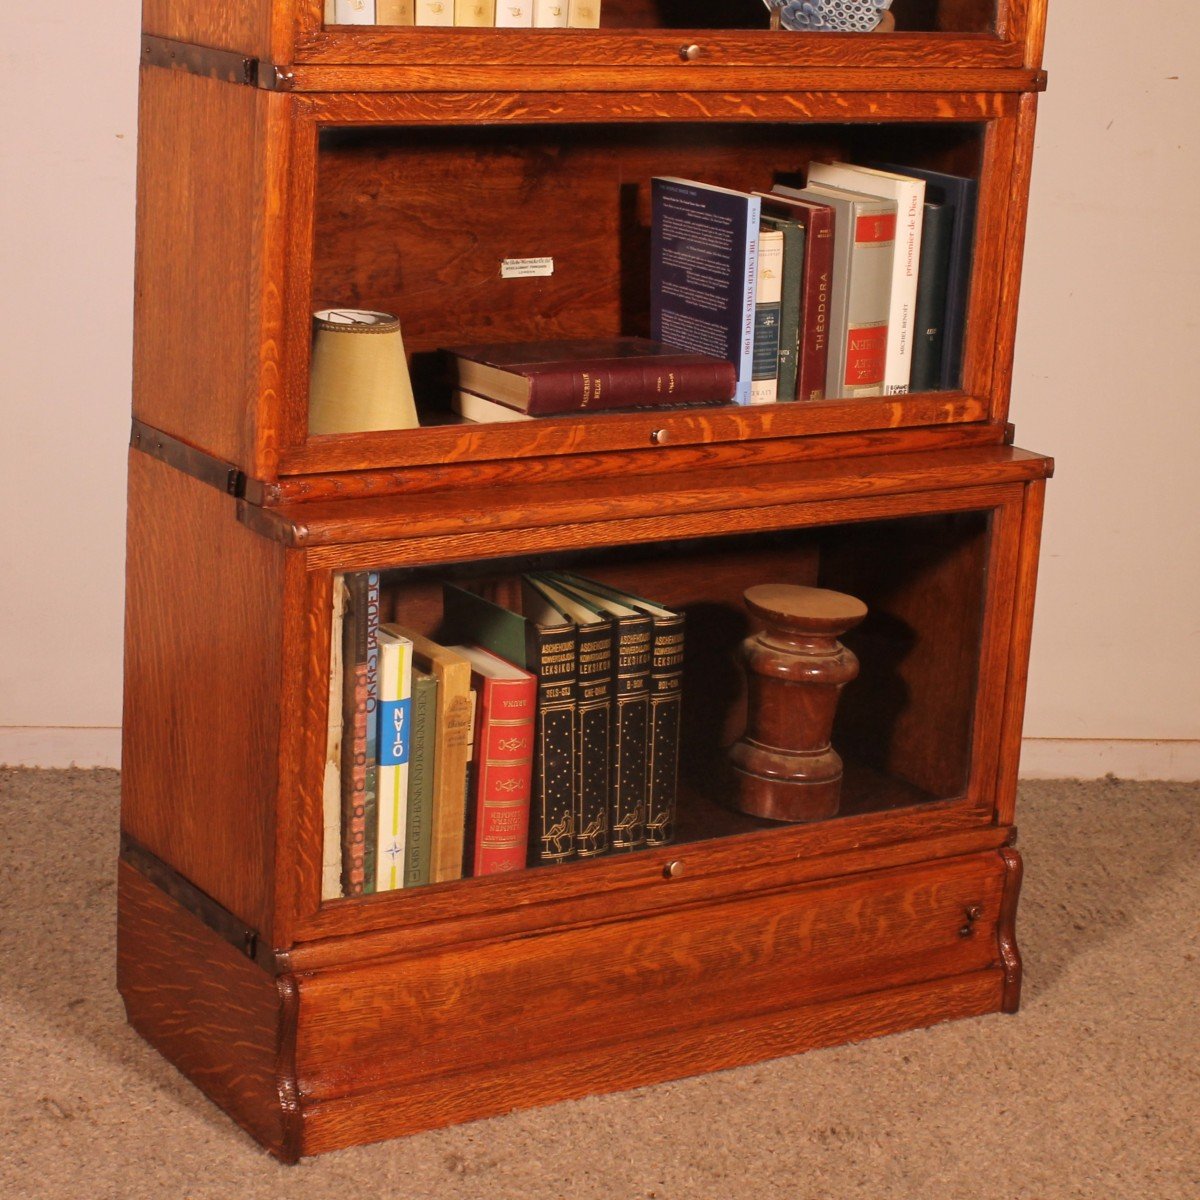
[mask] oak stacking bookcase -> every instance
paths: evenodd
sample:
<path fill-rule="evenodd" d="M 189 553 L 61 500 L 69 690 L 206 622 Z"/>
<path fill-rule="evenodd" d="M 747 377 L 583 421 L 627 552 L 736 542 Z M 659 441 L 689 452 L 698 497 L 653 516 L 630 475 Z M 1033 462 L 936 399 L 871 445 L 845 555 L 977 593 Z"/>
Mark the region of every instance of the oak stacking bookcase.
<path fill-rule="evenodd" d="M 118 984 L 132 1025 L 252 1136 L 282 1159 L 968 1016 L 1016 1011 L 1022 975 L 1014 928 L 1021 875 L 1014 806 L 1042 506 L 1050 459 L 1015 448 L 1007 411 L 1044 24 L 1043 0 L 895 0 L 896 32 L 851 35 L 770 30 L 760 0 L 604 0 L 601 29 L 474 29 L 324 25 L 322 0 L 143 0 L 134 395 L 130 457 Z M 520 571 L 530 564 L 582 571 L 688 614 L 677 837 L 669 846 L 356 898 L 320 899 L 333 585 L 343 572 L 379 571 L 388 612 L 432 635 L 441 573 Z M 629 412 L 475 426 L 435 412 L 438 383 L 427 366 L 438 347 L 476 341 L 648 333 L 649 179 L 665 174 L 761 191 L 817 159 L 907 163 L 976 180 L 978 205 L 959 385 L 938 391 L 771 405 Z M 759 583 L 817 584 L 862 598 L 869 616 L 845 637 L 862 667 L 839 706 L 833 739 L 847 766 L 838 816 L 796 825 L 735 814 L 714 785 L 745 696 L 735 651 L 749 630 L 742 592 Z M 418 430 L 315 436 L 306 433 L 311 314 L 336 305 L 398 314 L 423 420 Z M 552 275 L 503 279 L 499 262 L 552 259 Z"/>

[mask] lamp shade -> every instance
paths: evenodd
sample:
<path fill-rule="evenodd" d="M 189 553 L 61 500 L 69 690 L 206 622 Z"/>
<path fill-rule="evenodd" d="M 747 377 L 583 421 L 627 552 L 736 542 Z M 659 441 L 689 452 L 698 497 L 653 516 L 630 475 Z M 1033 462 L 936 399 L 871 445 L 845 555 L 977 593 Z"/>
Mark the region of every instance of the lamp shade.
<path fill-rule="evenodd" d="M 326 309 L 314 313 L 309 399 L 309 435 L 415 428 L 418 423 L 399 320 L 390 314 L 354 309 Z"/>

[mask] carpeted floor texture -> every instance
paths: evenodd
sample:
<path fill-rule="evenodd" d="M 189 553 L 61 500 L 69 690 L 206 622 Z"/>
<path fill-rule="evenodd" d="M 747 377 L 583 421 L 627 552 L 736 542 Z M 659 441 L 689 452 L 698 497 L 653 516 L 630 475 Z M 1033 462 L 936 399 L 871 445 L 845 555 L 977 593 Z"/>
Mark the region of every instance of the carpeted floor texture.
<path fill-rule="evenodd" d="M 1200 977 L 1200 787 L 1116 781 L 1023 784 L 1019 814 L 1026 873 L 1017 933 L 1026 965 L 1021 1013 L 972 1020 L 636 1091 L 568 1103 L 310 1160 L 290 1169 L 269 1158 L 127 1027 L 113 979 L 118 775 L 109 771 L 33 771 L 0 769 L 0 1196 L 39 1200 L 159 1197 L 217 1200 L 372 1198 L 470 1200 L 713 1200 L 829 1198 L 1195 1200 L 1200 1196 Z"/>

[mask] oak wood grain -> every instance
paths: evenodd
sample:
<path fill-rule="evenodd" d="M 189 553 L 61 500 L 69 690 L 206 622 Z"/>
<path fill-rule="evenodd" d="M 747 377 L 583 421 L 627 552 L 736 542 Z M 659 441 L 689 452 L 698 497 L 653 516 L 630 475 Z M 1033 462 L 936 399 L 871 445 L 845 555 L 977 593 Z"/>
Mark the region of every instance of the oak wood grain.
<path fill-rule="evenodd" d="M 122 766 L 122 830 L 268 939 L 273 931 L 274 824 L 283 711 L 281 690 L 284 550 L 241 527 L 234 519 L 235 500 L 139 452 L 129 452 L 130 515 L 127 542 L 125 679 Z"/>
<path fill-rule="evenodd" d="M 276 523 L 283 539 L 307 547 L 519 529 L 523 526 L 543 530 L 570 523 L 675 516 L 681 521 L 675 540 L 695 531 L 687 524 L 707 513 L 727 512 L 734 521 L 756 508 L 793 503 L 907 494 L 1016 482 L 1045 477 L 1053 465 L 1047 458 L 1009 446 L 937 451 L 922 455 L 883 455 L 851 459 L 769 464 L 733 471 L 722 469 L 687 474 L 645 476 L 635 492 L 620 480 L 598 479 L 587 484 L 549 483 L 535 489 L 518 486 L 464 492 L 453 495 L 423 494 L 406 498 L 382 497 L 298 504 L 265 511 L 260 519 Z M 545 533 L 547 550 L 562 544 L 557 533 Z"/>
<path fill-rule="evenodd" d="M 535 1074 L 538 1060 L 572 1048 L 617 1047 L 653 1036 L 673 1036 L 718 1021 L 738 1021 L 822 1001 L 983 970 L 1000 962 L 996 928 L 1005 873 L 1000 855 L 993 853 L 796 886 L 783 894 L 747 896 L 678 912 L 652 914 L 635 921 L 589 925 L 479 946 L 452 947 L 354 968 L 302 975 L 298 980 L 301 996 L 296 1075 L 305 1098 L 319 1099 L 524 1061 Z M 969 937 L 960 933 L 969 910 L 979 910 Z"/>
<path fill-rule="evenodd" d="M 140 96 L 136 273 L 137 295 L 148 298 L 137 305 L 134 340 L 134 417 L 259 477 L 273 475 L 273 416 L 277 403 L 280 313 L 277 277 L 282 270 L 277 234 L 286 214 L 279 176 L 280 134 L 291 100 L 178 71 L 142 67 Z"/>
<path fill-rule="evenodd" d="M 727 91 L 764 95 L 791 92 L 801 97 L 791 107 L 798 116 L 802 106 L 812 115 L 847 113 L 861 101 L 896 108 L 899 97 L 926 94 L 964 97 L 971 93 L 1020 93 L 1043 88 L 1044 75 L 1021 65 L 1021 46 L 974 41 L 970 49 L 978 56 L 977 69 L 908 66 L 894 70 L 895 60 L 872 66 L 798 66 L 785 40 L 732 47 L 716 39 L 701 41 L 703 63 L 681 62 L 679 37 L 592 36 L 578 42 L 569 36 L 528 38 L 517 63 L 496 65 L 464 55 L 448 65 L 449 56 L 465 48 L 464 31 L 451 34 L 421 29 L 416 40 L 409 38 L 400 54 L 383 53 L 374 66 L 302 62 L 289 68 L 285 89 L 297 93 L 479 92 L 588 93 L 601 100 L 604 93 L 662 92 L 668 89 L 697 94 Z M 978 54 L 979 48 L 995 46 L 993 52 Z"/>
<path fill-rule="evenodd" d="M 272 485 L 253 480 L 253 503 L 274 507 L 300 501 L 362 498 L 368 496 L 436 491 L 519 482 L 531 485 L 569 478 L 576 481 L 616 475 L 626 478 L 659 473 L 662 458 L 657 448 L 634 451 L 529 457 L 517 456 L 468 464 L 448 463 L 397 469 L 328 472 L 282 477 Z M 1001 444 L 1005 427 L 976 422 L 960 425 L 858 431 L 854 433 L 797 437 L 778 436 L 745 442 L 714 442 L 674 448 L 670 459 L 678 471 L 750 464 L 946 449 L 958 449 Z"/>
<path fill-rule="evenodd" d="M 999 765 L 996 786 L 996 803 L 997 819 L 1001 824 L 1011 824 L 1015 818 L 1017 783 L 1021 749 L 1021 736 L 1025 707 L 1042 523 L 1045 497 L 1045 481 L 1028 485 L 1025 490 L 1011 629 L 1008 641 L 1009 662 L 1005 689 L 1002 723 L 999 733 Z"/>
<path fill-rule="evenodd" d="M 281 1157 L 294 1159 L 298 1152 L 299 1114 L 287 1101 L 295 1089 L 290 1069 L 294 1031 L 294 1003 L 273 978 L 151 884 L 124 861 L 119 866 L 117 953 L 117 981 L 130 1023 L 148 1041 L 253 1136 Z"/>
<path fill-rule="evenodd" d="M 728 1023 L 719 1022 L 667 1038 L 652 1038 L 629 1043 L 620 1055 L 607 1048 L 559 1055 L 539 1061 L 536 1073 L 521 1065 L 485 1068 L 480 1071 L 313 1104 L 305 1113 L 303 1153 L 315 1154 L 348 1145 L 360 1144 L 557 1101 L 640 1086 L 956 1019 L 996 1012 L 1000 1008 L 1001 971 L 992 968 L 978 973 Z"/>
<path fill-rule="evenodd" d="M 672 846 L 663 852 L 641 851 L 635 856 L 527 874 L 506 887 L 491 879 L 472 886 L 413 889 L 363 905 L 337 901 L 303 927 L 301 940 L 283 957 L 289 971 L 297 973 L 354 966 L 442 948 L 464 947 L 533 934 L 635 919 L 640 915 L 681 911 L 743 895 L 781 893 L 802 884 L 1001 849 L 1012 832 L 976 818 L 959 804 L 893 814 L 893 823 L 852 819 L 825 826 L 813 837 L 790 837 L 734 835 L 706 845 Z M 671 878 L 663 871 L 666 863 L 683 862 L 683 873 Z"/>
<path fill-rule="evenodd" d="M 756 407 L 752 409 L 656 410 L 639 413 L 615 413 L 487 425 L 465 423 L 398 432 L 320 436 L 280 454 L 280 475 L 315 474 L 409 466 L 474 464 L 481 479 L 505 472 L 505 463 L 533 458 L 590 455 L 637 449 L 663 463 L 678 463 L 683 468 L 697 460 L 688 449 L 723 443 L 752 442 L 769 459 L 773 452 L 764 444 L 777 438 L 812 437 L 850 431 L 870 435 L 902 429 L 945 429 L 982 421 L 987 409 L 987 400 L 948 392 L 859 400 L 839 400 Z M 906 449 L 902 441 L 893 448 Z"/>

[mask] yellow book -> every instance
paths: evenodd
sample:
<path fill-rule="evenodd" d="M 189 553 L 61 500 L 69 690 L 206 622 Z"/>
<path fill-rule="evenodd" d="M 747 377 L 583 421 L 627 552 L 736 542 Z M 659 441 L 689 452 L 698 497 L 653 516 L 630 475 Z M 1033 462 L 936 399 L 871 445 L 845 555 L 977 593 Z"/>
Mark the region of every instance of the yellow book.
<path fill-rule="evenodd" d="M 493 27 L 495 23 L 496 0 L 456 0 L 455 5 L 454 22 L 456 26 L 473 27 Z"/>
<path fill-rule="evenodd" d="M 572 28 L 598 28 L 600 24 L 600 16 L 601 0 L 569 0 L 568 26 Z"/>
<path fill-rule="evenodd" d="M 376 24 L 392 26 L 411 26 L 415 24 L 414 7 L 414 0 L 376 0 Z"/>

